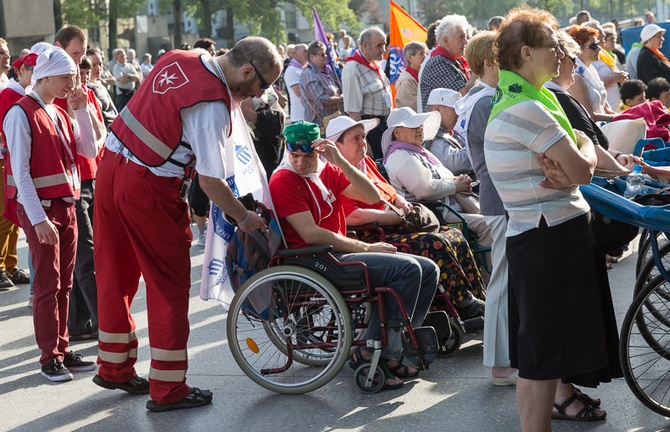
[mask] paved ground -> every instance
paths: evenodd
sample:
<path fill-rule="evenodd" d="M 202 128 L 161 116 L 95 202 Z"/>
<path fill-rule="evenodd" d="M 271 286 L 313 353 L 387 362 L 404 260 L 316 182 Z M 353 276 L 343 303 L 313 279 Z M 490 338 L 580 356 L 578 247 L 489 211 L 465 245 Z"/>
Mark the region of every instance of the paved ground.
<path fill-rule="evenodd" d="M 91 382 L 93 372 L 76 374 L 73 382 L 53 385 L 39 375 L 38 353 L 32 333 L 31 310 L 27 308 L 28 286 L 22 286 L 0 294 L 0 430 L 31 431 L 47 430 L 64 431 L 84 430 L 99 431 L 294 431 L 422 431 L 439 430 L 459 432 L 502 431 L 519 430 L 514 388 L 496 388 L 491 385 L 488 369 L 481 365 L 482 346 L 481 335 L 469 335 L 462 349 L 451 358 L 436 360 L 430 371 L 422 373 L 422 379 L 407 384 L 402 390 L 369 395 L 359 393 L 353 382 L 353 372 L 347 367 L 328 385 L 309 394 L 296 396 L 274 394 L 254 384 L 237 367 L 228 349 L 225 336 L 225 315 L 218 303 L 199 300 L 198 293 L 202 259 L 201 249 L 193 248 L 192 255 L 191 337 L 189 343 L 190 366 L 187 380 L 191 385 L 211 389 L 215 395 L 213 405 L 198 409 L 157 414 L 148 412 L 144 406 L 147 398 L 99 388 Z M 554 421 L 554 431 L 670 431 L 670 421 L 650 411 L 635 399 L 622 379 L 589 392 L 593 397 L 601 397 L 609 415 L 606 421 L 592 424 Z M 634 257 L 623 260 L 609 273 L 620 323 L 632 296 Z M 138 374 L 148 375 L 149 357 L 144 293 L 141 289 L 133 307 L 139 335 Z M 73 348 L 93 360 L 96 353 L 96 342 L 74 343 Z M 20 239 L 20 261 L 25 268 L 27 245 Z"/>

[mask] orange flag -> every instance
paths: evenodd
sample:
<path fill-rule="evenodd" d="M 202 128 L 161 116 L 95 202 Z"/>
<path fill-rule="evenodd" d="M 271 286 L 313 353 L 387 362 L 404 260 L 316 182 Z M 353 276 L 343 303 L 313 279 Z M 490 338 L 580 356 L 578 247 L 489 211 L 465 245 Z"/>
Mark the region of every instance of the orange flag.
<path fill-rule="evenodd" d="M 403 51 L 406 44 L 413 41 L 425 42 L 427 35 L 426 29 L 396 3 L 392 0 L 390 0 L 390 39 L 388 61 L 390 65 L 390 80 L 392 92 L 392 98 L 395 104 L 395 83 L 400 75 L 404 70 L 406 66 L 404 60 Z"/>

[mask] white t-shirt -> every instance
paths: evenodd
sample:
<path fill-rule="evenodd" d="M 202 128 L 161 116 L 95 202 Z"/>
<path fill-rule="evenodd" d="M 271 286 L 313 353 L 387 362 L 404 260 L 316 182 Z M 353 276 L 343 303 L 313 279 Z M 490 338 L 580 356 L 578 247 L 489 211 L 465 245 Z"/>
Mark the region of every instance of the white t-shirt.
<path fill-rule="evenodd" d="M 290 100 L 290 118 L 291 122 L 305 120 L 305 109 L 300 97 L 298 97 L 293 89 L 293 85 L 299 85 L 300 81 L 300 77 L 303 70 L 289 64 L 284 75 L 284 80 L 288 89 Z"/>

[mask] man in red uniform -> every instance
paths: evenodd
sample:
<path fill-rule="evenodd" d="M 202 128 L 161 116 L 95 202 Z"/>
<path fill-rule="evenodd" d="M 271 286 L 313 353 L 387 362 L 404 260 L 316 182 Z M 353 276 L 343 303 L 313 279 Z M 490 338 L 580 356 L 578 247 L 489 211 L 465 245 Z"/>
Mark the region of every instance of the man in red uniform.
<path fill-rule="evenodd" d="M 273 44 L 260 37 L 249 37 L 240 41 L 224 56 L 214 58 L 197 52 L 175 50 L 163 56 L 126 107 L 111 125 L 112 132 L 106 142 L 107 150 L 98 168 L 95 208 L 95 260 L 99 304 L 106 306 L 99 309 L 99 371 L 93 382 L 108 389 L 121 389 L 133 394 L 151 394 L 146 409 L 157 411 L 198 407 L 212 402 L 212 392 L 189 387 L 186 383 L 189 291 L 191 286 L 189 249 L 192 241 L 184 189 L 185 167 L 194 163 L 199 175 L 201 187 L 213 202 L 238 222 L 240 229 L 249 232 L 266 226 L 254 212 L 248 212 L 236 199 L 226 180 L 225 148 L 234 145 L 230 139 L 233 120 L 242 115 L 239 104 L 244 99 L 262 94 L 281 73 L 282 61 Z M 134 368 L 138 343 L 130 307 L 138 288 L 140 274 L 145 279 L 149 337 L 152 361 L 148 381 L 137 376 Z"/>
<path fill-rule="evenodd" d="M 81 179 L 81 189 L 80 196 L 75 205 L 77 222 L 78 240 L 74 272 L 74 281 L 70 299 L 70 306 L 68 328 L 71 340 L 78 340 L 95 338 L 97 334 L 97 292 L 93 254 L 93 212 L 95 181 L 97 166 L 96 158 L 77 156 L 77 166 Z M 66 25 L 56 33 L 54 45 L 60 47 L 79 65 L 84 54 L 87 41 L 86 36 L 80 28 L 74 25 Z M 81 83 L 79 72 L 75 78 L 76 84 L 81 86 L 88 98 L 88 106 L 87 110 L 90 117 L 97 142 L 102 145 L 106 136 L 102 113 L 93 90 Z M 56 99 L 55 104 L 67 111 L 67 106 L 65 100 Z"/>
<path fill-rule="evenodd" d="M 17 215 L 26 235 L 35 270 L 34 281 L 34 308 L 33 312 L 36 342 L 41 351 L 41 375 L 56 383 L 72 380 L 72 372 L 95 370 L 95 364 L 84 360 L 68 349 L 69 341 L 67 326 L 69 293 L 71 289 L 77 238 L 74 204 L 79 195 L 79 176 L 75 159 L 77 154 L 92 158 L 97 152 L 90 119 L 86 110 L 86 95 L 81 88 L 74 87 L 74 77 L 77 72 L 76 64 L 60 47 L 50 47 L 40 54 L 33 72 L 36 83 L 33 92 L 19 100 L 7 113 L 3 123 L 10 155 L 10 162 L 7 166 L 7 196 L 18 200 Z M 54 99 L 66 97 L 77 120 L 72 120 L 66 112 L 53 104 Z"/>

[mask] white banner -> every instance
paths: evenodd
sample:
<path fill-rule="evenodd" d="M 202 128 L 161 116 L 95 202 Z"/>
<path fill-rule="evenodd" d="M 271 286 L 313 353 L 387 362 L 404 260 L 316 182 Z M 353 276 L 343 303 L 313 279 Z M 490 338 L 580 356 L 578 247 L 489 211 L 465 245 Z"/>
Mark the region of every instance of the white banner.
<path fill-rule="evenodd" d="M 240 108 L 233 110 L 232 141 L 234 145 L 226 146 L 226 181 L 237 198 L 251 192 L 256 200 L 263 203 L 270 209 L 274 209 L 271 199 L 265 171 L 257 156 L 248 128 Z M 228 309 L 235 293 L 231 284 L 225 261 L 225 256 L 229 242 L 236 228 L 226 220 L 222 209 L 212 203 L 208 224 L 206 244 L 204 252 L 204 256 L 200 296 L 204 300 L 213 299 L 221 301 L 226 311 Z"/>

